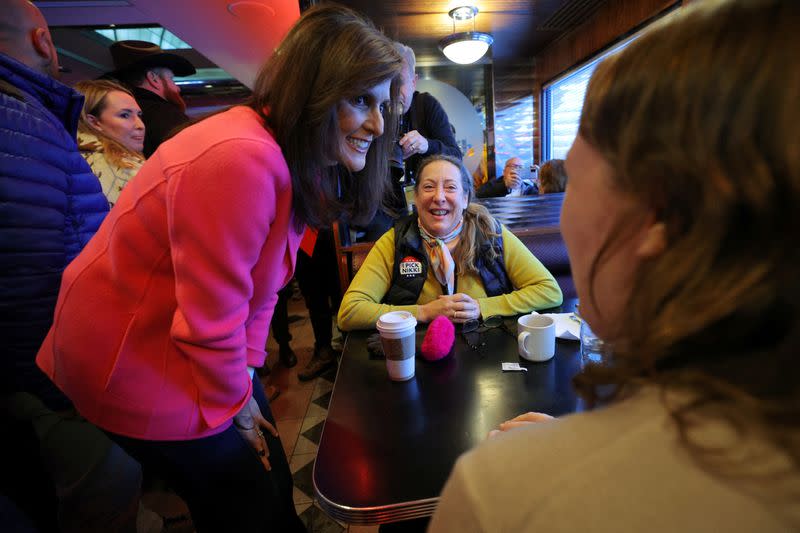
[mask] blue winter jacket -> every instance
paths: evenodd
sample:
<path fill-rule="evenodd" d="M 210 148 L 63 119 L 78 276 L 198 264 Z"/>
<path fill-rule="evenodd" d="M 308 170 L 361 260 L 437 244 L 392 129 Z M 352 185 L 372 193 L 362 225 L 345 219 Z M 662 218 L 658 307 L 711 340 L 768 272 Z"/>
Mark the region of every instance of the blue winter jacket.
<path fill-rule="evenodd" d="M 0 395 L 13 391 L 26 390 L 38 395 L 52 407 L 62 407 L 65 400 L 34 363 L 36 354 L 51 325 L 63 270 L 95 233 L 109 208 L 97 179 L 77 149 L 76 133 L 83 97 L 72 89 L 31 69 L 0 52 L 0 351 Z"/>

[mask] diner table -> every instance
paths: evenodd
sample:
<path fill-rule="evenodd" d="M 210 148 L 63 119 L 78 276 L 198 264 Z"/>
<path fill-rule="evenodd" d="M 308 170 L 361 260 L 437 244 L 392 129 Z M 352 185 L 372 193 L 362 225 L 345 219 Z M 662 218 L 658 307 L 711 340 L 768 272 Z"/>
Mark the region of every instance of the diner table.
<path fill-rule="evenodd" d="M 404 382 L 389 381 L 384 359 L 368 353 L 367 340 L 372 331 L 350 332 L 344 346 L 313 471 L 313 485 L 319 505 L 332 517 L 351 524 L 373 525 L 429 516 L 435 511 L 439 495 L 456 460 L 461 454 L 482 442 L 500 423 L 527 411 L 536 411 L 558 416 L 581 410 L 581 402 L 572 387 L 571 379 L 580 369 L 579 342 L 571 340 L 556 339 L 555 357 L 545 362 L 530 362 L 518 356 L 516 316 L 504 320 L 507 330 L 496 328 L 463 334 L 457 324 L 453 352 L 441 360 L 430 363 L 418 355 L 426 329 L 424 325 L 418 326 L 416 333 L 416 377 Z M 528 370 L 524 372 L 502 372 L 501 362 L 517 362 Z M 575 300 L 571 300 L 552 312 L 574 311 Z"/>

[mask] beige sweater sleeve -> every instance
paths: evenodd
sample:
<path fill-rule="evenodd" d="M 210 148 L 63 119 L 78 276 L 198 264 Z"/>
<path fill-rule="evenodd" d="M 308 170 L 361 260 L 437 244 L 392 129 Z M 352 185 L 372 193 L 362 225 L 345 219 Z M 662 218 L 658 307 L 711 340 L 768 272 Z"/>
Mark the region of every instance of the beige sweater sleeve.
<path fill-rule="evenodd" d="M 434 515 L 427 530 L 428 533 L 447 533 L 455 531 L 462 533 L 478 533 L 493 530 L 481 524 L 482 516 L 476 511 L 482 508 L 482 504 L 472 492 L 467 482 L 457 467 L 452 473 L 442 493 Z"/>

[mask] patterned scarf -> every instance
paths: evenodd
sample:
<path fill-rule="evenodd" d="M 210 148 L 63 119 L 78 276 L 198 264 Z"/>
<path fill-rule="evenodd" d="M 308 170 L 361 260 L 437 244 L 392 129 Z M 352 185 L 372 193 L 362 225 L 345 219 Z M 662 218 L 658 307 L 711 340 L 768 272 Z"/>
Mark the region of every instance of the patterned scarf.
<path fill-rule="evenodd" d="M 431 265 L 436 278 L 443 287 L 447 287 L 447 294 L 453 294 L 455 277 L 454 274 L 455 268 L 455 264 L 451 254 L 451 249 L 455 247 L 458 238 L 463 227 L 463 216 L 451 233 L 445 236 L 440 238 L 435 237 L 429 234 L 418 220 L 418 225 L 422 239 L 423 239 Z"/>

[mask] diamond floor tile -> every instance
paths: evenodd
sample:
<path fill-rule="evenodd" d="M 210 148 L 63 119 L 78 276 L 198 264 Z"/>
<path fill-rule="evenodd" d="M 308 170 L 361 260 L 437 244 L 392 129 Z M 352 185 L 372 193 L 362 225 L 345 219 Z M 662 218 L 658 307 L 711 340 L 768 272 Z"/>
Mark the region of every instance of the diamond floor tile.
<path fill-rule="evenodd" d="M 295 472 L 293 474 L 294 483 L 295 487 L 307 495 L 314 495 L 313 480 L 312 481 L 314 460 L 313 460 Z"/>
<path fill-rule="evenodd" d="M 319 444 L 320 439 L 324 425 L 324 421 L 322 421 L 302 433 L 302 435 L 315 444 Z"/>
<path fill-rule="evenodd" d="M 327 409 L 332 395 L 332 391 L 312 400 L 312 403 L 324 408 Z"/>
<path fill-rule="evenodd" d="M 307 527 L 309 533 L 338 533 L 346 530 L 343 526 L 331 518 L 315 505 L 312 505 L 301 514 L 300 518 Z"/>

